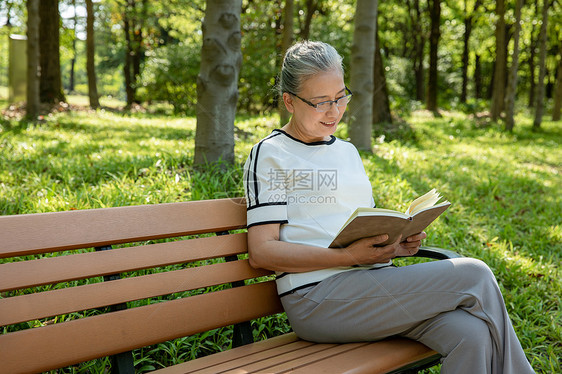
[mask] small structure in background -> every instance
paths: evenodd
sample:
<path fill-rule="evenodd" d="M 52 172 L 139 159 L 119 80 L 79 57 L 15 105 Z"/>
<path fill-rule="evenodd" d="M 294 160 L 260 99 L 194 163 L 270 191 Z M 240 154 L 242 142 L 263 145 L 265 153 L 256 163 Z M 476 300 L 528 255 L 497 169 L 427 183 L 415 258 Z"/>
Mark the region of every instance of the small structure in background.
<path fill-rule="evenodd" d="M 13 34 L 9 36 L 9 67 L 8 71 L 9 103 L 14 103 L 24 101 L 26 100 L 26 79 L 27 59 L 26 50 L 27 40 L 26 36 Z"/>

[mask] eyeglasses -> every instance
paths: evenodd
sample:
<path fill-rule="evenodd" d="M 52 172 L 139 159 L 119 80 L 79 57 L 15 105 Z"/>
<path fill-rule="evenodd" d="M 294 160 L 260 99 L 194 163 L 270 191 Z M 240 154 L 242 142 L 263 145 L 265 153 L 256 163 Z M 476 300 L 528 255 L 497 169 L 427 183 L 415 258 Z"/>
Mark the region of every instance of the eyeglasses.
<path fill-rule="evenodd" d="M 352 95 L 353 95 L 351 91 L 345 85 L 346 95 L 336 100 L 331 100 L 325 101 L 315 104 L 314 104 L 307 100 L 291 92 L 286 92 L 298 98 L 305 103 L 312 107 L 316 109 L 316 111 L 321 113 L 330 110 L 332 106 L 332 103 L 335 103 L 337 107 L 344 107 L 348 104 L 351 99 Z"/>

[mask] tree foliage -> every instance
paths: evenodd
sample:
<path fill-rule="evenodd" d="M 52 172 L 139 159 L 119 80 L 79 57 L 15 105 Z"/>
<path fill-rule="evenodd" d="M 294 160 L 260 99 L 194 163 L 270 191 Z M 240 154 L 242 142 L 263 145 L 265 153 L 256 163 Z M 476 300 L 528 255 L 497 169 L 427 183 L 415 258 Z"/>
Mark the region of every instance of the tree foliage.
<path fill-rule="evenodd" d="M 201 23 L 205 8 L 205 0 L 147 0 L 137 2 L 136 8 L 143 18 L 132 32 L 132 45 L 139 32 L 142 37 L 142 54 L 134 81 L 135 99 L 141 103 L 163 101 L 170 103 L 176 113 L 194 113 L 196 101 L 195 85 L 200 63 Z M 487 111 L 493 92 L 497 51 L 495 35 L 498 18 L 495 0 L 452 0 L 441 3 L 440 27 L 437 57 L 437 107 L 444 110 L 456 107 L 470 111 Z M 426 0 L 385 0 L 379 2 L 379 29 L 380 51 L 392 112 L 396 115 L 421 107 L 426 98 L 429 74 L 430 32 L 430 2 Z M 263 1 L 243 0 L 241 12 L 242 48 L 243 58 L 239 81 L 238 113 L 264 113 L 276 110 L 277 100 L 274 88 L 281 61 L 285 0 Z M 96 67 L 99 94 L 115 96 L 126 99 L 123 65 L 130 51 L 124 36 L 124 10 L 127 0 L 94 0 L 96 46 Z M 344 58 L 348 83 L 356 0 L 294 0 L 293 24 L 295 41 L 305 37 L 332 43 Z M 516 92 L 516 112 L 526 103 L 534 105 L 540 65 L 539 33 L 542 23 L 543 0 L 526 0 L 521 16 L 519 63 Z M 61 21 L 60 36 L 61 66 L 63 87 L 70 87 L 71 60 L 76 53 L 75 91 L 87 95 L 84 0 L 60 0 Z M 551 0 L 546 31 L 545 86 L 544 110 L 549 115 L 556 88 L 562 21 L 562 4 Z M 0 19 L 3 24 L 10 22 L 12 32 L 25 34 L 26 9 L 24 0 L 0 1 Z M 505 43 L 507 62 L 512 60 L 516 0 L 505 0 Z M 79 9 L 76 27 L 74 23 L 73 1 Z M 72 47 L 74 37 L 78 38 L 75 53 Z M 1 60 L 2 68 L 6 70 L 7 60 Z"/>

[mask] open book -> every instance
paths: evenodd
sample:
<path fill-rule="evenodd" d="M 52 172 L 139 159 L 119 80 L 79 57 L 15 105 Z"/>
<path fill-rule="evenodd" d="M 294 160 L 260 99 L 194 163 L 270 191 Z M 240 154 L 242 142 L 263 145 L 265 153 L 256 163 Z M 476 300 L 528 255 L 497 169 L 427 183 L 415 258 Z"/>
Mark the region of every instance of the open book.
<path fill-rule="evenodd" d="M 341 248 L 346 247 L 355 241 L 367 237 L 375 236 L 381 234 L 388 234 L 389 238 L 384 242 L 378 245 L 382 246 L 395 242 L 401 233 L 403 241 L 410 236 L 421 232 L 428 226 L 452 204 L 448 201 L 438 202 L 441 198 L 440 194 L 434 189 L 414 200 L 405 213 L 387 209 L 375 208 L 358 208 L 350 217 L 340 230 L 333 241 L 330 245 L 331 248 Z"/>

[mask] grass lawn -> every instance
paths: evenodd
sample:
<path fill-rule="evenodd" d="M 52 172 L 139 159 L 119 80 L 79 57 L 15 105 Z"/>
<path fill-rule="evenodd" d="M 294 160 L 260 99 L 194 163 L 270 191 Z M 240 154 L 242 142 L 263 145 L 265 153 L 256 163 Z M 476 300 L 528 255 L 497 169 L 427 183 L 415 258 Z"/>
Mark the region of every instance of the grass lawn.
<path fill-rule="evenodd" d="M 501 286 L 511 318 L 528 358 L 538 373 L 562 373 L 562 315 L 560 309 L 562 290 L 560 264 L 562 248 L 562 125 L 544 120 L 541 132 L 531 132 L 532 118 L 526 114 L 519 115 L 514 134 L 503 133 L 498 125 L 457 112 L 446 112 L 439 118 L 420 110 L 406 119 L 410 127 L 402 129 L 403 141 L 377 136 L 373 154 L 363 154 L 365 168 L 371 179 L 377 207 L 405 210 L 410 200 L 435 187 L 454 205 L 427 230 L 428 236 L 424 243 L 455 250 L 466 256 L 482 259 L 492 268 Z M 236 124 L 236 164 L 225 171 L 215 167 L 204 172 L 192 168 L 196 119 L 191 117 L 169 117 L 144 113 L 122 114 L 107 110 L 66 112 L 48 116 L 37 125 L 7 120 L 0 121 L 0 214 L 4 215 L 217 198 L 242 195 L 242 166 L 252 145 L 277 126 L 278 117 L 238 117 Z M 168 365 L 189 357 L 181 352 L 206 343 L 200 338 L 156 346 L 135 355 L 141 372 L 164 362 Z M 260 321 L 260 334 L 274 334 L 285 321 L 278 316 L 279 321 Z M 91 366 L 73 370 L 103 372 L 103 360 L 96 369 Z M 345 139 L 346 129 L 343 124 L 337 134 Z"/>

